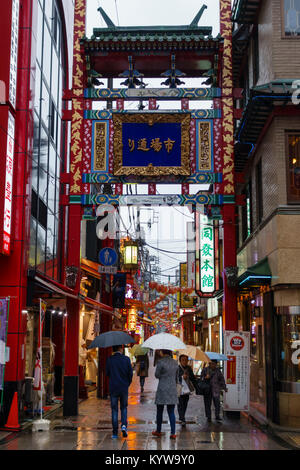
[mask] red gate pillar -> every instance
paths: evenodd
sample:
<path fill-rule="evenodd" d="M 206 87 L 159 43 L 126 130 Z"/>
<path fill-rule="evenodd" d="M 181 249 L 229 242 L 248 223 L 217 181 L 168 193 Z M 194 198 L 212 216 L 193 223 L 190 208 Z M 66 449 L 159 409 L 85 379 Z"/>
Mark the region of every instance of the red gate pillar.
<path fill-rule="evenodd" d="M 68 298 L 67 303 L 67 310 L 68 312 L 66 334 L 65 363 L 64 390 L 64 405 L 63 410 L 64 416 L 74 416 L 78 414 L 78 397 L 79 385 L 78 368 L 79 346 L 79 327 L 80 303 L 78 296 L 80 285 L 80 246 L 82 206 L 77 200 L 73 201 L 72 196 L 80 196 L 83 192 L 82 177 L 83 155 L 84 115 L 84 83 L 85 71 L 83 58 L 85 54 L 81 51 L 80 40 L 85 34 L 86 0 L 75 0 L 74 23 L 73 69 L 71 125 L 70 175 L 69 183 L 70 187 L 69 193 L 70 199 L 68 226 L 67 268 L 73 270 L 73 279 L 67 281 L 67 285 L 74 287 L 75 298 Z"/>
<path fill-rule="evenodd" d="M 232 66 L 232 34 L 231 11 L 231 0 L 220 0 L 220 33 L 224 40 L 222 59 L 221 93 L 222 95 L 221 103 L 222 107 L 222 125 L 223 155 L 222 169 L 223 175 L 222 193 L 226 200 L 223 207 L 224 233 L 223 276 L 224 291 L 223 310 L 223 326 L 225 330 L 237 330 L 238 325 L 237 312 L 237 297 L 236 288 L 228 286 L 228 282 L 225 272 L 226 268 L 232 267 L 236 267 L 236 241 L 235 218 L 235 202 L 234 159 L 234 112 L 233 89 Z"/>

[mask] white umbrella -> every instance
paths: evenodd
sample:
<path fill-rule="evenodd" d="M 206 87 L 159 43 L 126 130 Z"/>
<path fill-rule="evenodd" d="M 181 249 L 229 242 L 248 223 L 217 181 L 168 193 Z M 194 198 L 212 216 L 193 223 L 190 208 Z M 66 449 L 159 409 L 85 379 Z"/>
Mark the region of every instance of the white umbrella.
<path fill-rule="evenodd" d="M 166 333 L 158 333 L 160 334 L 155 334 L 146 340 L 142 345 L 143 348 L 158 349 L 172 350 L 185 349 L 186 347 L 184 343 L 177 337 L 173 335 Z"/>

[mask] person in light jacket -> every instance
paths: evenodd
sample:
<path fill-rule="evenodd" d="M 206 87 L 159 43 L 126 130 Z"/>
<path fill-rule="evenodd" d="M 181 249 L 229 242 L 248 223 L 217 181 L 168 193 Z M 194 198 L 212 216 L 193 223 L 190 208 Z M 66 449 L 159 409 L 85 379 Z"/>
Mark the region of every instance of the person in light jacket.
<path fill-rule="evenodd" d="M 211 422 L 211 405 L 212 401 L 214 402 L 216 421 L 221 422 L 220 413 L 220 394 L 221 390 L 227 391 L 225 380 L 223 374 L 217 366 L 217 360 L 212 360 L 209 364 L 209 366 L 204 368 L 201 373 L 201 379 L 207 381 L 210 385 L 210 389 L 209 393 L 203 395 L 204 399 L 206 417 L 208 422 Z"/>
<path fill-rule="evenodd" d="M 168 350 L 160 350 L 161 359 L 157 363 L 155 373 L 155 377 L 159 379 L 158 387 L 156 392 L 155 403 L 157 407 L 157 429 L 151 433 L 155 436 L 160 437 L 163 417 L 164 407 L 166 404 L 171 428 L 171 432 L 170 439 L 176 439 L 176 428 L 175 407 L 178 403 L 177 389 L 178 377 L 178 366 L 176 362 L 172 357 L 172 352 Z"/>

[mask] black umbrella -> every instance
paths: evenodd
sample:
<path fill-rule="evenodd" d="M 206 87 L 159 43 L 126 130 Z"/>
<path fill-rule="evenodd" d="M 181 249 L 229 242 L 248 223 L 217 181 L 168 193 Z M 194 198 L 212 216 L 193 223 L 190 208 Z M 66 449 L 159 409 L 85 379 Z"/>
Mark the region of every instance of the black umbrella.
<path fill-rule="evenodd" d="M 109 331 L 104 333 L 103 333 L 96 337 L 92 342 L 87 349 L 90 349 L 98 347 L 103 348 L 120 345 L 132 343 L 135 343 L 135 341 L 131 336 L 126 333 L 122 331 Z"/>

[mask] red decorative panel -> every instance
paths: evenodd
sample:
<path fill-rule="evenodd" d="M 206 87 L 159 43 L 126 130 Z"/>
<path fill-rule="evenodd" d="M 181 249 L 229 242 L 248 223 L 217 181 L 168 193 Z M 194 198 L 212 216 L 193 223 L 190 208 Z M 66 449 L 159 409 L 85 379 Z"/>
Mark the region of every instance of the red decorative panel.
<path fill-rule="evenodd" d="M 223 194 L 234 194 L 234 114 L 233 91 L 232 66 L 232 34 L 231 11 L 231 0 L 220 0 L 220 31 L 221 35 L 224 39 L 224 44 L 222 68 L 222 120 L 223 142 Z"/>
<path fill-rule="evenodd" d="M 196 123 L 195 119 L 191 119 L 190 124 L 190 158 L 191 174 L 195 173 L 196 171 Z"/>

